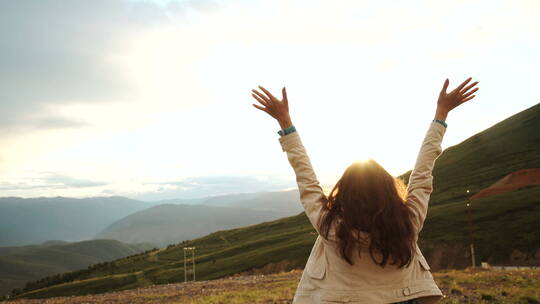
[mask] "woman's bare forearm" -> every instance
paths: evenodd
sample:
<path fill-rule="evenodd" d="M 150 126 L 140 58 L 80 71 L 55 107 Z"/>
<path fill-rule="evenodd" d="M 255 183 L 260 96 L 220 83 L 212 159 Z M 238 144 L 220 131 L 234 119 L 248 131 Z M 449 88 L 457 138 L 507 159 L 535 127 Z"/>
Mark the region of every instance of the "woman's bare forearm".
<path fill-rule="evenodd" d="M 437 108 L 434 119 L 445 121 L 447 117 L 448 113 L 448 111 L 441 109 Z"/>
<path fill-rule="evenodd" d="M 288 114 L 283 117 L 281 117 L 277 119 L 280 126 L 282 130 L 283 130 L 293 125 L 290 117 Z"/>

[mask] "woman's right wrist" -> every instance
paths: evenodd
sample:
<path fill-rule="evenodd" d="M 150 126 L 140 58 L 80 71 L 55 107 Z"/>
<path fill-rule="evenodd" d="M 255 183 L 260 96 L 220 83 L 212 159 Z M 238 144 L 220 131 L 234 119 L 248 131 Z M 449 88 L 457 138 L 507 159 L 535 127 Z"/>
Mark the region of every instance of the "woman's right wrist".
<path fill-rule="evenodd" d="M 444 121 L 446 120 L 448 113 L 448 111 L 437 109 L 435 115 L 434 119 Z"/>

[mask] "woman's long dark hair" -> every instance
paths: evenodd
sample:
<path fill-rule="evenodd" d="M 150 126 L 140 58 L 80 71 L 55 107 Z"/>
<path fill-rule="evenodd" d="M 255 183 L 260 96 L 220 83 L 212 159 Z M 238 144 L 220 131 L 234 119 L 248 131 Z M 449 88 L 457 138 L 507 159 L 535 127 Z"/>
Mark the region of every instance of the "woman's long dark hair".
<path fill-rule="evenodd" d="M 361 162 L 356 162 L 349 166 L 331 191 L 323 205 L 323 211 L 319 220 L 319 226 L 322 236 L 328 239 L 328 235 L 333 222 L 339 251 L 343 259 L 352 265 L 351 255 L 355 245 L 359 245 L 357 249 L 368 246 L 370 255 L 374 262 L 382 267 L 387 264 L 396 265 L 400 268 L 411 265 L 415 250 L 415 232 L 412 222 L 412 212 L 405 206 L 405 198 L 406 190 L 403 181 L 392 176 L 374 160 L 369 160 Z M 355 233 L 363 232 L 369 234 L 368 240 L 358 238 Z M 374 256 L 375 253 L 380 253 L 382 260 L 378 262 Z"/>

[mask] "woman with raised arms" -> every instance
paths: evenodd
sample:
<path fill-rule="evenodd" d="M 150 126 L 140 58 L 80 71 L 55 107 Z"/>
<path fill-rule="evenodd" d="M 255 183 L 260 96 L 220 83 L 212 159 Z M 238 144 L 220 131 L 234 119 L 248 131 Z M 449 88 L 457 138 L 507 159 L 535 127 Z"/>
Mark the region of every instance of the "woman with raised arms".
<path fill-rule="evenodd" d="M 428 264 L 417 244 L 419 233 L 426 217 L 433 181 L 432 171 L 436 159 L 442 152 L 441 143 L 447 127 L 446 119 L 449 112 L 463 103 L 474 98 L 478 82 L 470 83 L 470 77 L 450 92 L 446 92 L 450 81 L 446 79 L 439 95 L 434 117 L 430 118 L 427 132 L 423 141 L 406 189 L 402 181 L 390 175 L 383 167 L 373 160 L 351 163 L 328 195 L 324 194 L 299 135 L 289 115 L 289 103 L 284 86 L 281 101 L 260 85 L 258 90 L 252 90 L 252 95 L 258 102 L 254 107 L 265 112 L 278 121 L 281 128 L 279 141 L 295 173 L 302 205 L 308 218 L 318 235 L 307 262 L 293 300 L 293 304 L 332 303 L 434 303 L 442 298 L 442 293 L 434 281 Z"/>

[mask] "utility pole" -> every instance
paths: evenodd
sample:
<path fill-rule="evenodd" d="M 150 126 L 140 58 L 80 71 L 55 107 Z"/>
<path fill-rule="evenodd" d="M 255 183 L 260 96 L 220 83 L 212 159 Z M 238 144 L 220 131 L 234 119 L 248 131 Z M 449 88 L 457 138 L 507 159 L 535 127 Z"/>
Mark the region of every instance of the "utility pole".
<path fill-rule="evenodd" d="M 467 194 L 467 205 L 469 226 L 470 238 L 470 250 L 472 266 L 474 269 L 476 266 L 474 249 L 474 245 L 473 224 L 472 211 L 470 199 L 469 190 L 466 190 Z"/>
<path fill-rule="evenodd" d="M 184 272 L 185 282 L 187 282 L 187 275 L 186 260 L 186 247 L 183 248 L 184 257 L 183 262 L 184 260 Z"/>
<path fill-rule="evenodd" d="M 197 280 L 196 279 L 195 266 L 195 251 L 196 247 L 184 247 L 184 272 L 185 282 L 187 282 L 188 270 L 187 268 L 188 266 L 187 258 L 189 257 L 189 253 L 187 254 L 185 253 L 191 251 L 191 261 L 193 277 L 193 281 Z"/>

